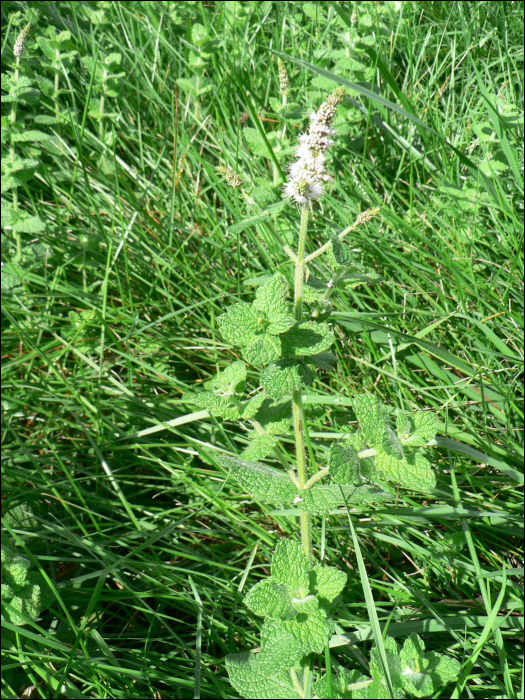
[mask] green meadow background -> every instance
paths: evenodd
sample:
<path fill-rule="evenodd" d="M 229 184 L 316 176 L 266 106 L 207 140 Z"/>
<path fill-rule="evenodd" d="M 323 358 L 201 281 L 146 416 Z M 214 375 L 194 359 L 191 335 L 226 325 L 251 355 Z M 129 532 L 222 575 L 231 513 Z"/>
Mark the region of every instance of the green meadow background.
<path fill-rule="evenodd" d="M 18 107 L 18 117 L 48 133 L 49 141 L 16 143 L 19 156 L 40 161 L 33 177 L 17 189 L 19 208 L 45 222 L 44 229 L 16 235 L 8 225 L 2 232 L 2 465 L 3 535 L 48 582 L 40 617 L 21 626 L 5 623 L 2 697 L 83 698 L 237 698 L 224 670 L 224 655 L 257 647 L 260 621 L 242 605 L 244 591 L 269 572 L 271 552 L 282 535 L 297 537 L 297 522 L 252 500 L 213 458 L 221 450 L 237 455 L 247 444 L 246 433 L 233 423 L 192 416 L 191 393 L 238 355 L 218 335 L 216 319 L 232 302 L 251 299 L 256 285 L 277 269 L 292 278 L 278 239 L 293 242 L 299 216 L 291 203 L 275 222 L 276 237 L 264 222 L 232 233 L 228 228 L 254 212 L 215 172 L 216 165 L 232 165 L 261 207 L 278 201 L 291 148 L 278 150 L 276 132 L 284 128 L 270 102 L 278 96 L 277 51 L 288 68 L 295 107 L 285 126 L 293 144 L 311 111 L 341 82 L 352 83 L 338 114 L 330 168 L 335 180 L 310 222 L 309 252 L 373 205 L 381 214 L 346 240 L 383 280 L 336 300 L 332 317 L 339 359 L 333 374 L 321 373 L 308 393 L 306 408 L 313 454 L 321 462 L 331 441 L 319 437 L 355 420 L 349 401 L 356 392 L 374 393 L 391 408 L 434 411 L 440 430 L 432 453 L 439 484 L 432 498 L 401 490 L 399 500 L 352 513 L 381 625 L 400 642 L 414 630 L 431 650 L 452 655 L 462 664 L 462 677 L 435 697 L 523 698 L 523 13 L 520 2 L 149 2 L 2 2 L 2 72 L 13 71 L 13 44 L 24 23 L 11 16 L 28 6 L 41 11 L 39 25 L 32 28 L 20 69 L 42 91 L 38 104 Z M 370 627 L 347 518 L 333 515 L 315 522 L 315 542 L 349 577 L 337 616 L 347 644 L 333 642 L 332 661 L 365 671 L 371 642 Z M 255 373 L 249 373 L 248 390 L 256 390 Z M 11 104 L 3 104 L 2 118 L 9 119 Z M 349 17 L 356 9 L 355 35 Z"/>

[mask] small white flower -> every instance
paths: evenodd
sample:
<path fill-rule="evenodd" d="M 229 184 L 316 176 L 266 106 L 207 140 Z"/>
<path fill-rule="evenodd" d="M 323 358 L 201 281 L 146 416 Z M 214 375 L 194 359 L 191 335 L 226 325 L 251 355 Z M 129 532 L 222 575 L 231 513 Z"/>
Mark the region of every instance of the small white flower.
<path fill-rule="evenodd" d="M 326 159 L 324 154 L 333 143 L 332 137 L 336 134 L 330 125 L 336 112 L 337 106 L 344 96 L 344 88 L 339 88 L 322 104 L 317 112 L 313 112 L 309 115 L 310 125 L 309 132 L 299 135 L 299 145 L 296 150 L 298 160 L 288 165 L 289 175 L 289 182 L 284 186 L 283 197 L 293 198 L 297 204 L 306 204 L 310 201 L 319 199 L 324 193 L 323 183 L 332 180 L 325 167 Z"/>

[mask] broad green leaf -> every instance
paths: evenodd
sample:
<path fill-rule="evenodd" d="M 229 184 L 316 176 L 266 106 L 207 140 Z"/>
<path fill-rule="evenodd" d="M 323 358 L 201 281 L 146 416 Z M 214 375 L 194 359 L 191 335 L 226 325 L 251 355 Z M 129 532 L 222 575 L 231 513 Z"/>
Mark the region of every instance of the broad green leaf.
<path fill-rule="evenodd" d="M 277 438 L 265 433 L 266 434 L 257 434 L 245 450 L 241 454 L 241 458 L 246 461 L 255 461 L 263 459 L 269 455 L 278 442 Z"/>
<path fill-rule="evenodd" d="M 253 304 L 254 308 L 267 314 L 270 322 L 275 318 L 289 313 L 289 304 L 287 300 L 289 289 L 287 282 L 281 275 L 277 274 L 267 283 L 259 287 L 256 292 L 256 297 Z"/>
<path fill-rule="evenodd" d="M 342 488 L 349 505 L 352 503 L 352 496 L 356 489 L 351 486 L 341 486 L 337 485 L 329 485 L 315 486 L 307 490 L 300 491 L 299 495 L 303 500 L 296 504 L 299 509 L 306 511 L 313 515 L 326 513 L 334 509 L 346 505 L 340 488 Z"/>
<path fill-rule="evenodd" d="M 436 478 L 429 461 L 422 455 L 417 452 L 398 459 L 382 450 L 378 450 L 375 459 L 376 468 L 381 472 L 384 477 L 406 488 L 425 491 L 433 490 L 436 485 Z"/>
<path fill-rule="evenodd" d="M 273 111 L 277 113 L 281 111 L 282 107 L 282 103 L 278 98 L 274 97 L 270 97 L 269 99 L 270 105 Z"/>
<path fill-rule="evenodd" d="M 309 356 L 306 360 L 306 362 L 326 371 L 330 371 L 337 360 L 336 356 L 330 351 L 326 351 L 315 355 Z"/>
<path fill-rule="evenodd" d="M 334 343 L 335 339 L 332 331 L 327 323 L 318 323 L 314 321 L 309 321 L 299 324 L 298 326 L 291 329 L 281 337 L 282 343 L 283 356 L 289 358 L 316 355 L 327 350 Z"/>
<path fill-rule="evenodd" d="M 292 412 L 291 401 L 287 399 L 276 401 L 266 398 L 263 402 L 258 411 L 255 413 L 254 418 L 264 429 L 268 433 L 274 435 L 281 435 L 286 434 L 289 430 L 292 417 Z"/>
<path fill-rule="evenodd" d="M 262 335 L 258 341 L 254 344 L 244 348 L 243 353 L 247 361 L 253 365 L 266 365 L 278 359 L 281 354 L 281 342 L 279 336 L 269 335 Z"/>
<path fill-rule="evenodd" d="M 352 404 L 363 435 L 368 445 L 373 448 L 382 448 L 387 431 L 388 423 L 387 425 L 388 416 L 383 406 L 377 397 L 366 394 L 362 394 L 354 397 Z"/>
<path fill-rule="evenodd" d="M 402 671 L 399 656 L 399 648 L 397 643 L 394 638 L 388 636 L 383 640 L 389 671 L 396 699 L 405 697 L 402 689 L 403 685 Z M 389 698 L 388 689 L 384 678 L 383 669 L 377 648 L 373 646 L 370 652 L 370 672 L 374 681 L 374 685 L 369 687 L 367 697 L 371 698 Z"/>
<path fill-rule="evenodd" d="M 284 313 L 280 315 L 274 314 L 271 315 L 271 319 L 268 328 L 268 333 L 275 335 L 284 333 L 294 326 L 296 322 L 295 317 L 289 314 L 284 314 Z"/>
<path fill-rule="evenodd" d="M 43 142 L 49 140 L 51 137 L 47 134 L 43 132 L 35 130 L 28 130 L 17 134 L 13 134 L 12 140 L 16 142 L 28 142 L 26 141 Z"/>
<path fill-rule="evenodd" d="M 354 448 L 350 445 L 345 445 L 342 443 L 332 443 L 328 457 L 329 474 L 336 483 L 341 484 L 351 485 L 359 482 L 360 472 L 360 465 L 358 455 Z"/>
<path fill-rule="evenodd" d="M 329 603 L 333 602 L 338 595 L 342 592 L 347 580 L 347 574 L 333 567 L 328 566 L 316 565 L 310 573 L 311 586 L 320 599 L 325 600 Z"/>
<path fill-rule="evenodd" d="M 287 200 L 282 200 L 267 207 L 255 216 L 243 220 L 227 228 L 228 233 L 235 234 L 242 232 L 247 227 L 264 221 L 268 217 L 275 217 L 285 208 L 288 203 Z"/>
<path fill-rule="evenodd" d="M 28 623 L 22 615 L 34 621 L 38 618 L 44 604 L 43 595 L 47 588 L 47 584 L 43 576 L 37 571 L 29 571 L 31 564 L 30 560 L 20 554 L 9 546 L 6 538 L 2 535 L 1 556 L 1 566 L 2 572 L 1 595 L 2 603 L 8 604 L 12 609 L 2 606 L 2 620 L 6 619 L 13 624 L 20 626 Z"/>
<path fill-rule="evenodd" d="M 192 398 L 192 402 L 198 406 L 207 409 L 212 415 L 223 418 L 227 420 L 235 420 L 239 418 L 240 414 L 239 408 L 233 403 L 231 401 L 230 397 L 226 397 L 218 396 L 210 392 L 202 392 Z"/>
<path fill-rule="evenodd" d="M 257 341 L 257 335 L 260 331 L 257 312 L 251 305 L 244 302 L 240 302 L 228 308 L 226 313 L 217 318 L 217 323 L 222 336 L 226 341 L 238 346 L 247 346 L 251 345 Z"/>
<path fill-rule="evenodd" d="M 246 380 L 246 364 L 242 361 L 238 361 L 233 363 L 213 378 L 204 384 L 205 388 L 212 392 L 220 394 L 224 396 L 234 394 L 239 384 Z"/>
<path fill-rule="evenodd" d="M 389 498 L 389 494 L 383 490 L 368 484 L 355 488 L 352 494 L 351 501 L 348 505 L 363 505 L 379 503 Z"/>
<path fill-rule="evenodd" d="M 282 539 L 277 545 L 272 558 L 272 580 L 274 583 L 284 585 L 292 597 L 301 599 L 308 595 L 309 591 L 309 577 L 310 565 L 308 560 L 300 543 L 287 539 Z"/>
<path fill-rule="evenodd" d="M 420 698 L 432 696 L 441 685 L 445 685 L 456 678 L 460 669 L 460 664 L 456 659 L 433 652 L 425 653 L 424 643 L 417 634 L 413 633 L 405 641 L 400 654 L 401 671 L 404 689 L 412 695 Z"/>
<path fill-rule="evenodd" d="M 399 412 L 397 418 L 397 431 L 399 439 L 402 445 L 407 445 L 417 447 L 425 446 L 429 442 L 434 439 L 437 431 L 437 418 L 436 414 L 428 412 L 418 412 L 414 414 L 409 414 L 405 412 Z"/>
<path fill-rule="evenodd" d="M 300 642 L 294 638 L 292 634 L 283 629 L 279 626 L 264 624 L 261 630 L 261 643 L 262 649 L 259 656 L 261 669 L 268 675 L 271 675 L 283 672 L 289 672 L 289 668 L 300 667 L 300 661 L 302 654 L 302 646 Z"/>
<path fill-rule="evenodd" d="M 307 386 L 312 385 L 315 376 L 307 366 L 302 363 L 292 360 L 281 360 L 266 367 L 261 374 L 261 384 L 271 398 L 280 399 L 291 394 L 300 388 L 303 384 Z"/>
<path fill-rule="evenodd" d="M 307 609 L 314 606 L 310 604 L 310 606 L 305 606 L 305 611 L 300 613 L 295 620 L 273 623 L 280 625 L 296 639 L 301 642 L 303 654 L 306 655 L 312 653 L 320 654 L 324 652 L 325 647 L 333 631 L 333 625 L 332 621 L 328 619 L 324 610 L 320 609 Z M 311 600 L 314 605 L 319 602 L 311 595 Z M 300 603 L 295 605 L 296 609 L 301 607 Z"/>
<path fill-rule="evenodd" d="M 331 252 L 337 264 L 341 266 L 348 266 L 354 264 L 354 257 L 350 248 L 350 247 L 341 241 L 336 232 L 330 236 L 330 239 L 332 244 L 331 248 Z"/>
<path fill-rule="evenodd" d="M 326 290 L 326 285 L 321 290 L 312 288 L 311 286 L 305 285 L 303 288 L 303 301 L 308 304 L 312 304 L 323 301 Z"/>
<path fill-rule="evenodd" d="M 254 155 L 268 157 L 268 152 L 264 141 L 257 130 L 257 129 L 249 127 L 245 127 L 243 130 L 243 134 L 248 144 L 251 151 Z M 271 132 L 267 135 L 270 136 Z"/>
<path fill-rule="evenodd" d="M 248 653 L 230 654 L 226 656 L 225 662 L 230 682 L 240 695 L 247 699 L 263 699 L 274 698 L 293 699 L 301 697 L 293 685 L 289 673 L 266 674 L 261 666 L 259 657 Z"/>
<path fill-rule="evenodd" d="M 366 698 L 366 687 L 351 691 L 347 687 L 370 680 L 364 676 L 357 670 L 348 670 L 340 666 L 337 675 L 332 675 L 332 698 L 335 700 L 343 700 L 352 698 Z M 327 677 L 323 675 L 312 687 L 316 698 L 329 698 Z"/>
<path fill-rule="evenodd" d="M 249 419 L 254 417 L 261 407 L 263 403 L 267 398 L 265 392 L 261 392 L 261 393 L 255 396 L 243 405 L 242 418 L 245 419 Z"/>
<path fill-rule="evenodd" d="M 255 499 L 271 505 L 288 504 L 292 502 L 296 494 L 296 489 L 287 474 L 275 470 L 259 462 L 248 462 L 220 454 L 218 461 L 224 466 L 231 469 L 235 478 L 247 492 L 253 495 Z"/>
<path fill-rule="evenodd" d="M 291 619 L 295 618 L 297 614 L 291 604 L 290 596 L 285 587 L 274 582 L 273 577 L 271 577 L 255 584 L 244 598 L 244 602 L 249 609 L 256 615 L 277 620 Z"/>

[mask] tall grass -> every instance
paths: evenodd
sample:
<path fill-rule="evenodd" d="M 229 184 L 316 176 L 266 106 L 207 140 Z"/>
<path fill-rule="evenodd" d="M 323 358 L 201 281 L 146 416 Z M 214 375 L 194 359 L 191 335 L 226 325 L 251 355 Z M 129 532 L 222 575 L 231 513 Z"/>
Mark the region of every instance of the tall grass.
<path fill-rule="evenodd" d="M 214 450 L 240 451 L 248 440 L 229 424 L 193 415 L 186 395 L 235 355 L 218 335 L 215 318 L 275 267 L 290 275 L 278 241 L 293 236 L 295 212 L 285 213 L 275 236 L 265 223 L 231 234 L 226 228 L 251 213 L 243 200 L 233 200 L 213 169 L 219 164 L 233 165 L 249 183 L 268 182 L 252 195 L 262 204 L 277 201 L 287 151 L 259 154 L 246 127 L 263 132 L 271 148 L 280 125 L 269 101 L 278 94 L 277 53 L 284 59 L 291 76 L 292 98 L 305 109 L 339 84 L 351 84 L 334 151 L 335 181 L 311 225 L 311 251 L 325 240 L 327 228 L 345 228 L 362 209 L 381 205 L 381 218 L 356 232 L 351 244 L 385 280 L 338 303 L 332 319 L 339 340 L 337 373 L 315 383 L 307 399 L 312 454 L 324 454 L 329 436 L 353 419 L 345 399 L 334 404 L 331 393 L 373 392 L 390 406 L 436 410 L 441 426 L 434 457 L 439 473 L 436 498 L 378 507 L 373 513 L 356 511 L 356 531 L 381 625 L 398 638 L 417 631 L 430 649 L 454 655 L 464 666 L 454 697 L 523 697 L 523 554 L 522 544 L 523 371 L 523 5 L 516 2 L 359 3 L 357 29 L 368 41 L 356 49 L 345 40 L 352 3 L 226 2 L 43 3 L 40 24 L 32 29 L 22 70 L 38 79 L 44 97 L 24 111 L 52 136 L 46 143 L 19 143 L 22 156 L 41 160 L 36 176 L 18 191 L 19 208 L 46 221 L 45 232 L 23 236 L 21 258 L 11 230 L 3 232 L 2 404 L 4 532 L 47 578 L 53 598 L 36 622 L 8 630 L 4 652 L 3 697 L 16 697 L 25 686 L 41 697 L 236 697 L 227 680 L 221 657 L 256 644 L 258 623 L 241 604 L 245 584 L 267 568 L 275 540 L 296 530 L 284 512 L 272 516 L 242 493 L 213 458 Z M 329 517 L 323 525 L 322 548 L 350 576 L 340 611 L 341 628 L 332 641 L 332 660 L 360 667 L 371 634 L 352 537 L 345 520 Z M 8 22 L 18 3 L 2 3 L 4 67 L 8 69 L 17 32 Z M 70 31 L 54 68 L 36 39 Z M 285 128 L 298 135 L 304 122 L 300 115 Z M 115 77 L 99 76 L 104 64 Z M 498 600 L 496 623 L 489 617 Z"/>

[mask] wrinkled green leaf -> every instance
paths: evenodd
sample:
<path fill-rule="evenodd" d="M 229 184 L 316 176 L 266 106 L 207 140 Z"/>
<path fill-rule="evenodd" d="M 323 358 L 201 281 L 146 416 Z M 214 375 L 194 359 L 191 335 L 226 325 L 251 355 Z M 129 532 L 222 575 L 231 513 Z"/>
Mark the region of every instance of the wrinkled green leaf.
<path fill-rule="evenodd" d="M 217 460 L 227 468 L 231 468 L 233 475 L 245 490 L 251 494 L 255 499 L 271 505 L 288 504 L 292 502 L 296 493 L 295 487 L 286 473 L 275 470 L 259 462 L 248 462 L 221 454 Z"/>

